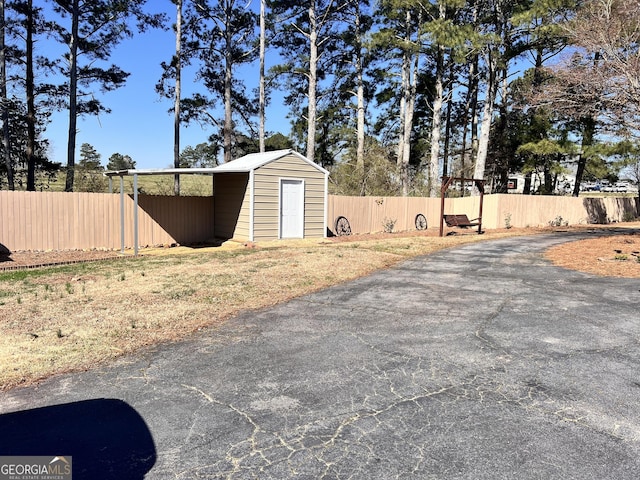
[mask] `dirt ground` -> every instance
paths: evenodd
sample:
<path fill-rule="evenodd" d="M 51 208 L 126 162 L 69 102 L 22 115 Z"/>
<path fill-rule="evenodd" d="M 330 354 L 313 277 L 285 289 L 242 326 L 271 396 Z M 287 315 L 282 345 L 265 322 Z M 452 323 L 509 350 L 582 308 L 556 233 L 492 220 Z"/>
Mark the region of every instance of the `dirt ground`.
<path fill-rule="evenodd" d="M 555 264 L 562 267 L 604 276 L 617 276 L 635 278 L 640 278 L 640 222 L 623 225 L 629 228 L 629 233 L 606 236 L 563 244 L 547 251 L 545 256 Z M 122 258 L 120 251 L 106 251 L 94 250 L 92 251 L 31 252 L 14 252 L 8 256 L 0 256 L 0 271 L 27 268 L 34 268 L 50 265 L 60 265 L 97 260 Z M 408 237 L 415 236 L 437 236 L 438 232 L 434 230 L 426 232 L 422 231 L 402 232 L 390 234 L 384 233 L 335 237 L 326 239 L 332 243 L 361 242 L 394 236 Z M 549 232 L 555 230 L 547 228 L 538 229 L 511 229 L 509 233 L 521 235 Z M 563 227 L 562 231 L 572 231 L 588 228 L 608 229 L 606 226 Z M 491 230 L 492 234 L 500 232 Z"/>

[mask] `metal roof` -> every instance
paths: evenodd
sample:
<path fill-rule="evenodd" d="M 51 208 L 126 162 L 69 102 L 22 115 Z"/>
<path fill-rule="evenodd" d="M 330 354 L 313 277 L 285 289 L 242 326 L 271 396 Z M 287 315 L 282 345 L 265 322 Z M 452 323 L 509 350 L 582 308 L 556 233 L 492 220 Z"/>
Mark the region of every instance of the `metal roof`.
<path fill-rule="evenodd" d="M 315 168 L 324 174 L 330 173 L 320 166 L 312 162 L 305 157 L 291 149 L 285 149 L 283 150 L 272 151 L 261 153 L 255 153 L 247 155 L 215 168 L 213 173 L 247 173 L 288 155 L 293 155 Z"/>
<path fill-rule="evenodd" d="M 179 174 L 213 174 L 215 169 L 215 168 L 176 168 L 154 169 L 136 169 L 122 170 L 108 171 L 104 172 L 104 175 L 109 177 L 118 176 L 147 175 L 156 175 Z"/>
<path fill-rule="evenodd" d="M 281 150 L 250 154 L 224 164 L 211 168 L 177 168 L 155 169 L 137 169 L 108 171 L 103 174 L 109 177 L 120 176 L 149 175 L 188 174 L 208 174 L 210 175 L 218 173 L 248 173 L 269 163 L 279 159 L 288 155 L 293 155 L 316 169 L 326 175 L 330 174 L 327 170 L 291 149 Z"/>

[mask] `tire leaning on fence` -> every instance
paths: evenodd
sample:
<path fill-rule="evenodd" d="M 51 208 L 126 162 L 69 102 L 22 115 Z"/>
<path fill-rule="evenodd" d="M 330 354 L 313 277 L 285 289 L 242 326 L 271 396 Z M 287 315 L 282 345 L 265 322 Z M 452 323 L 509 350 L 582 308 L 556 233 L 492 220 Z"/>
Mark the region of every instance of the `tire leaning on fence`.
<path fill-rule="evenodd" d="M 338 236 L 344 236 L 351 235 L 351 230 L 349 222 L 347 218 L 343 216 L 338 216 L 335 222 L 335 234 Z"/>
<path fill-rule="evenodd" d="M 418 214 L 415 218 L 415 226 L 417 230 L 425 230 L 427 227 L 427 222 L 426 217 L 422 214 Z"/>

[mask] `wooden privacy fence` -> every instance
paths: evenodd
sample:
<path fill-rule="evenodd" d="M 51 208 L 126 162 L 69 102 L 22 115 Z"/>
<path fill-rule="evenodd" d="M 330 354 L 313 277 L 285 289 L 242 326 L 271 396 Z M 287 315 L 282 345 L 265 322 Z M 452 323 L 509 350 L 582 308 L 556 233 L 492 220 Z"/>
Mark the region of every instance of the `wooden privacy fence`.
<path fill-rule="evenodd" d="M 121 218 L 120 194 L 44 192 L 22 192 L 0 191 L 0 243 L 12 251 L 31 250 L 119 249 L 121 245 L 121 226 L 124 225 L 125 248 L 132 248 L 134 241 L 133 224 L 134 204 L 132 196 L 124 195 L 124 218 Z M 172 197 L 139 195 L 138 234 L 139 246 L 147 246 L 197 243 L 213 238 L 213 197 Z"/>
<path fill-rule="evenodd" d="M 12 251 L 31 250 L 117 249 L 121 247 L 121 225 L 124 225 L 125 248 L 132 248 L 134 241 L 133 227 L 134 203 L 130 195 L 124 195 L 124 217 L 121 218 L 120 194 L 0 191 L 0 243 Z M 639 200 L 629 197 L 583 198 L 547 196 L 500 195 L 484 195 L 482 228 L 491 229 L 507 227 L 507 223 L 514 227 L 545 226 L 555 221 L 562 225 L 617 222 L 640 217 Z M 139 195 L 138 232 L 139 246 L 203 243 L 214 238 L 214 197 L 184 197 Z M 352 233 L 368 233 L 381 232 L 393 222 L 393 231 L 406 231 L 416 229 L 416 216 L 420 214 L 426 218 L 428 228 L 439 228 L 440 216 L 440 199 L 413 197 L 351 197 L 330 195 L 327 200 L 327 226 L 334 233 L 336 217 L 343 216 L 348 219 Z M 479 197 L 446 198 L 444 212 L 448 214 L 466 214 L 471 218 L 477 217 Z"/>
<path fill-rule="evenodd" d="M 627 197 L 613 197 L 593 198 L 554 196 L 535 196 L 496 194 L 484 196 L 482 226 L 486 229 L 504 228 L 509 225 L 513 227 L 529 227 L 546 226 L 557 222 L 562 225 L 618 222 L 640 216 L 640 209 L 637 198 Z M 402 197 L 354 197 L 329 195 L 327 226 L 335 234 L 335 220 L 342 215 L 348 219 L 353 234 L 383 232 L 390 221 L 395 221 L 393 231 L 405 231 L 415 229 L 415 218 L 419 213 L 425 216 L 428 228 L 439 228 L 440 216 L 440 198 Z M 445 198 L 445 214 L 467 214 L 469 218 L 476 218 L 479 210 L 479 197 Z"/>
<path fill-rule="evenodd" d="M 417 214 L 422 214 L 427 220 L 427 227 L 435 227 L 439 218 L 440 208 L 440 198 L 410 197 L 358 197 L 330 195 L 328 199 L 328 213 L 327 224 L 329 229 L 335 233 L 335 222 L 338 217 L 345 216 L 349 222 L 352 233 L 371 233 L 385 231 L 385 226 L 393 223 L 393 231 L 404 231 L 416 229 L 415 222 Z"/>

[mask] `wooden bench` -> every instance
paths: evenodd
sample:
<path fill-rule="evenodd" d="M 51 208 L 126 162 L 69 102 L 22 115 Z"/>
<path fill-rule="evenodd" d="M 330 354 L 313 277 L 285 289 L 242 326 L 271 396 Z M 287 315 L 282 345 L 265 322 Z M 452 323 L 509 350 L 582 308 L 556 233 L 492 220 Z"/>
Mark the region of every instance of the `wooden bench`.
<path fill-rule="evenodd" d="M 470 220 L 466 214 L 444 214 L 443 217 L 445 222 L 448 227 L 452 227 L 465 228 L 477 226 L 479 227 L 478 233 L 484 233 L 480 230 L 481 224 L 481 218 L 477 218 Z"/>

